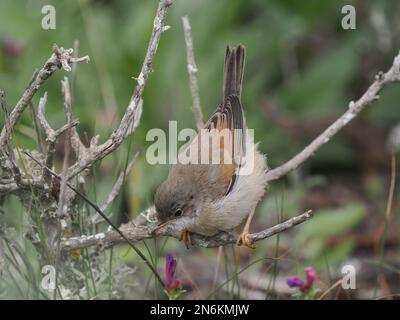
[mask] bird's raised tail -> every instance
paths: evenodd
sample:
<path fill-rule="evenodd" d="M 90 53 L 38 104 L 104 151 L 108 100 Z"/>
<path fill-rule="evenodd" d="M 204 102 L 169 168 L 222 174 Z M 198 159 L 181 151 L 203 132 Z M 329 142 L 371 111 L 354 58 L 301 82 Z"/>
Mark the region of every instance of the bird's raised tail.
<path fill-rule="evenodd" d="M 224 73 L 223 94 L 224 102 L 231 95 L 236 95 L 240 99 L 242 83 L 244 70 L 246 50 L 243 45 L 239 45 L 239 46 L 231 48 L 229 45 L 226 50 L 224 69 Z"/>

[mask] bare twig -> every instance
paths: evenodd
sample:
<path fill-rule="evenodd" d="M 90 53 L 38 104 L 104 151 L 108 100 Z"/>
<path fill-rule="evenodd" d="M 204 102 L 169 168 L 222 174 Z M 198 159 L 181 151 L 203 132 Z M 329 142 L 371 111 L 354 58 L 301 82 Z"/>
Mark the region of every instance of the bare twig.
<path fill-rule="evenodd" d="M 129 175 L 133 168 L 138 154 L 135 154 L 134 158 L 132 160 L 128 165 L 125 172 L 121 172 L 111 191 L 103 205 L 100 208 L 103 213 L 116 198 L 119 195 L 124 179 Z M 96 213 L 91 219 L 91 223 L 94 224 L 104 221 L 100 215 Z"/>
<path fill-rule="evenodd" d="M 187 56 L 187 68 L 189 76 L 191 93 L 193 102 L 192 110 L 196 121 L 196 125 L 199 130 L 203 127 L 204 123 L 203 122 L 203 117 L 201 105 L 200 100 L 198 83 L 196 74 L 198 70 L 195 62 L 193 44 L 192 36 L 191 32 L 191 28 L 188 16 L 184 16 L 182 19 L 183 26 L 185 37 L 186 48 Z"/>
<path fill-rule="evenodd" d="M 8 106 L 4 90 L 0 90 L 0 101 L 1 107 L 4 113 L 6 141 L 8 157 L 13 178 L 18 186 L 21 182 L 21 173 L 16 161 L 12 139 L 12 130 L 10 122 L 10 115 L 8 110 Z"/>
<path fill-rule="evenodd" d="M 131 223 L 127 223 L 119 228 L 130 241 L 135 242 L 149 238 L 153 238 L 157 236 L 167 236 L 179 238 L 181 230 L 172 224 L 168 225 L 164 228 L 160 229 L 157 234 L 153 234 L 154 226 L 136 226 Z M 90 246 L 102 244 L 108 246 L 114 245 L 122 242 L 125 240 L 113 231 L 107 231 L 109 232 L 88 236 L 84 236 L 65 239 L 61 245 L 63 250 L 67 250 L 77 248 L 82 248 Z M 310 210 L 302 214 L 272 227 L 257 233 L 249 234 L 249 241 L 254 242 L 262 240 L 284 231 L 304 222 L 312 217 L 312 212 Z M 207 237 L 195 234 L 192 235 L 192 244 L 195 245 L 209 248 L 223 245 L 236 243 L 237 239 L 237 235 L 222 232 L 212 237 Z"/>
<path fill-rule="evenodd" d="M 333 136 L 344 127 L 362 111 L 367 106 L 379 98 L 379 94 L 384 87 L 389 84 L 400 81 L 400 52 L 395 58 L 393 64 L 389 70 L 385 73 L 380 72 L 376 77 L 376 79 L 363 95 L 355 102 L 350 102 L 348 110 L 298 154 L 284 164 L 267 172 L 267 181 L 272 181 L 280 178 L 296 168 L 315 153 L 320 147 L 330 141 Z"/>
<path fill-rule="evenodd" d="M 64 157 L 60 183 L 60 189 L 58 199 L 58 217 L 56 226 L 54 227 L 56 234 L 56 241 L 54 259 L 54 265 L 58 271 L 58 265 L 60 258 L 60 249 L 62 228 L 61 221 L 66 216 L 68 212 L 68 208 L 66 198 L 67 190 L 67 176 L 68 164 L 70 156 L 71 148 L 71 124 L 72 118 L 71 111 L 72 105 L 71 96 L 71 90 L 69 84 L 68 78 L 64 76 L 64 80 L 61 81 L 61 89 L 64 99 L 64 112 L 66 116 L 66 124 L 69 128 L 66 133 L 66 137 L 64 145 Z M 56 282 L 58 281 L 57 272 L 56 274 Z M 56 290 L 54 293 L 54 297 L 56 297 Z"/>
<path fill-rule="evenodd" d="M 119 193 L 121 189 L 122 185 L 124 179 L 129 175 L 133 168 L 137 157 L 137 153 L 134 158 L 128 165 L 125 172 L 121 172 L 112 190 L 104 204 L 102 206 L 100 210 L 105 211 L 108 207 L 115 199 Z"/>
<path fill-rule="evenodd" d="M 32 101 L 30 101 L 29 106 L 30 112 L 31 110 L 31 115 L 33 126 L 35 131 L 36 139 L 37 144 L 40 151 L 40 152 L 44 153 L 44 149 L 40 133 L 39 128 L 37 114 L 35 108 L 35 107 Z"/>
<path fill-rule="evenodd" d="M 29 103 L 29 108 L 30 108 L 33 125 L 35 131 L 36 137 L 36 141 L 38 145 L 39 149 L 41 153 L 44 153 L 44 148 L 41 137 L 39 129 L 39 127 L 37 115 L 33 101 L 31 100 Z M 34 73 L 32 78 L 27 87 L 28 88 L 35 79 L 37 75 L 38 71 L 37 69 Z"/>
<path fill-rule="evenodd" d="M 46 140 L 48 144 L 45 163 L 46 167 L 51 168 L 53 167 L 54 154 L 56 150 L 56 143 L 59 136 L 69 129 L 76 126 L 80 122 L 77 120 L 70 121 L 60 128 L 56 130 L 52 128 L 45 117 L 45 112 L 47 100 L 47 92 L 45 92 L 44 96 L 40 98 L 38 109 L 38 113 L 37 115 L 40 123 L 42 127 L 45 131 L 46 136 Z M 43 170 L 43 176 L 46 183 L 50 183 L 51 179 L 51 175 L 45 170 Z"/>
<path fill-rule="evenodd" d="M 71 112 L 72 106 L 71 94 L 69 82 L 67 77 L 64 77 L 64 80 L 61 81 L 62 92 L 64 99 L 64 112 L 66 116 L 66 124 L 69 128 L 67 130 L 67 136 L 65 140 L 64 147 L 64 157 L 61 177 L 59 197 L 58 206 L 58 216 L 62 217 L 66 214 L 64 206 L 65 202 L 66 189 L 68 164 L 70 155 L 71 147 L 71 132 L 75 127 L 71 127 L 72 120 L 72 116 Z"/>
<path fill-rule="evenodd" d="M 72 59 L 72 55 L 73 49 L 65 49 L 61 47 L 60 48 L 55 45 L 54 44 L 53 53 L 51 56 L 46 62 L 44 66 L 35 74 L 25 92 L 12 111 L 9 118 L 9 124 L 12 131 L 17 121 L 22 113 L 28 105 L 35 94 L 43 83 L 58 69 L 63 68 L 66 72 L 71 70 L 69 63 L 83 61 L 88 61 L 88 57 L 81 58 L 77 59 Z M 3 148 L 6 140 L 6 133 L 4 127 L 1 132 L 0 139 L 0 148 Z"/>
<path fill-rule="evenodd" d="M 75 176 L 90 166 L 95 162 L 105 157 L 119 147 L 126 137 L 130 127 L 135 120 L 135 116 L 138 117 L 137 109 L 140 105 L 144 88 L 147 80 L 152 70 L 152 62 L 158 46 L 162 32 L 164 31 L 164 23 L 168 9 L 172 2 L 171 0 L 160 0 L 155 18 L 153 24 L 153 30 L 150 39 L 146 55 L 139 75 L 137 78 L 137 83 L 132 97 L 124 115 L 118 127 L 107 141 L 98 146 L 93 144 L 86 156 L 69 168 L 69 179 Z"/>

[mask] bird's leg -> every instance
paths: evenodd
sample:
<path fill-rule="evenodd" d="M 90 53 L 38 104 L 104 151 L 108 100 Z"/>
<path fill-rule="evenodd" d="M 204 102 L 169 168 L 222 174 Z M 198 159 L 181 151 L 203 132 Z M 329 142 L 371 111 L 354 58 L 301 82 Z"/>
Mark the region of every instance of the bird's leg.
<path fill-rule="evenodd" d="M 180 241 L 184 240 L 183 241 L 187 249 L 189 249 L 189 245 L 190 247 L 192 244 L 191 236 L 189 231 L 187 230 L 189 229 L 182 229 L 180 233 L 179 240 Z"/>
<path fill-rule="evenodd" d="M 254 215 L 256 207 L 254 207 L 247 219 L 244 227 L 236 243 L 238 247 L 239 246 L 243 245 L 252 249 L 256 248 L 255 247 L 255 246 L 248 238 L 249 231 L 250 225 Z"/>

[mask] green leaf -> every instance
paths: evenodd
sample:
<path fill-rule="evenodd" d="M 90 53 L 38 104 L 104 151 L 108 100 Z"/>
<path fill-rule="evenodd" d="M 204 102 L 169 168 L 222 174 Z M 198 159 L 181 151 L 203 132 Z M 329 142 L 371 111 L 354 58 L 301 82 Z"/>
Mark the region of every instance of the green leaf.
<path fill-rule="evenodd" d="M 309 238 L 316 237 L 321 237 L 322 240 L 345 232 L 351 229 L 360 223 L 365 214 L 365 207 L 360 204 L 353 204 L 342 208 L 336 209 L 326 209 L 318 210 L 314 213 L 314 217 L 306 224 L 299 228 L 299 232 L 297 236 L 297 243 L 301 243 Z"/>
<path fill-rule="evenodd" d="M 327 108 L 339 107 L 343 108 L 345 97 L 346 88 L 354 73 L 356 62 L 356 57 L 352 45 L 344 45 L 322 56 L 310 64 L 310 66 L 304 71 L 299 79 L 294 79 L 282 92 L 283 103 L 288 109 L 297 110 L 303 113 L 309 114 L 315 117 L 322 114 L 326 114 Z"/>
<path fill-rule="evenodd" d="M 312 264 L 318 269 L 323 269 L 328 262 L 329 268 L 336 268 L 342 264 L 346 260 L 353 250 L 355 246 L 355 241 L 351 240 L 348 240 L 333 247 L 328 250 L 325 255 L 319 256 Z"/>

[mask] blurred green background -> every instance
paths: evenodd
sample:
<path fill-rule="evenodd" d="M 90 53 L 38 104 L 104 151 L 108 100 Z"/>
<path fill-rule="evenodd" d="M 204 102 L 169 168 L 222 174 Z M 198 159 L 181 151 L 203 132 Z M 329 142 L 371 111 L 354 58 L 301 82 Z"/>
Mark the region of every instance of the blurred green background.
<path fill-rule="evenodd" d="M 151 205 L 155 189 L 166 176 L 169 167 L 165 165 L 150 166 L 145 159 L 147 130 L 154 128 L 168 129 L 168 120 L 178 120 L 178 128 L 195 128 L 186 64 L 186 54 L 181 17 L 187 14 L 191 21 L 202 108 L 206 119 L 214 110 L 222 97 L 222 71 L 225 46 L 242 43 L 248 48 L 242 98 L 248 126 L 255 129 L 255 138 L 261 150 L 267 154 L 269 167 L 276 167 L 297 153 L 347 108 L 349 101 L 358 99 L 380 70 L 387 70 L 400 47 L 400 1 L 378 1 L 212 0 L 175 0 L 168 14 L 167 23 L 172 28 L 163 34 L 154 62 L 154 70 L 145 87 L 142 120 L 132 139 L 130 151 L 127 142 L 116 152 L 102 161 L 91 181 L 91 196 L 102 204 L 124 164 L 126 155 L 141 152 L 113 216 L 118 221 L 126 221 Z M 390 175 L 390 154 L 387 142 L 390 131 L 400 121 L 400 88 L 395 85 L 383 91 L 380 100 L 363 112 L 360 118 L 339 134 L 296 172 L 270 186 L 268 195 L 260 207 L 253 228 L 257 230 L 310 208 L 317 213 L 313 220 L 284 234 L 277 245 L 275 238 L 262 242 L 253 254 L 253 258 L 276 254 L 289 248 L 295 263 L 281 266 L 284 274 L 310 264 L 326 273 L 326 284 L 340 271 L 338 267 L 364 249 L 365 239 L 359 239 L 360 234 L 373 239 L 377 228 L 383 222 Z M 0 87 L 5 90 L 10 107 L 16 105 L 34 70 L 42 66 L 51 53 L 52 43 L 71 48 L 75 40 L 79 40 L 79 56 L 90 55 L 90 64 L 79 64 L 74 91 L 74 116 L 80 120 L 78 131 L 86 143 L 96 132 L 103 142 L 117 125 L 126 108 L 135 85 L 133 78 L 139 74 L 152 28 L 157 1 L 144 0 L 50 1 L 21 1 L 3 0 L 0 4 Z M 62 126 L 64 119 L 60 81 L 66 74 L 60 70 L 44 84 L 34 99 L 35 106 L 44 92 L 48 91 L 47 117 L 54 127 Z M 35 148 L 34 132 L 29 112 L 25 112 L 17 127 L 15 138 L 19 148 Z M 56 7 L 56 30 L 43 30 L 41 9 L 46 3 Z M 356 7 L 356 30 L 343 30 L 341 9 L 347 3 Z M 195 255 L 208 256 L 214 266 L 216 250 L 193 249 L 193 256 L 182 257 L 190 270 L 197 269 Z M 180 257 L 186 250 L 171 239 L 166 246 Z M 364 288 L 372 290 L 378 270 L 373 268 Z M 16 200 L 10 199 L 5 206 L 6 210 L 21 211 Z M 365 245 L 375 259 L 374 243 Z M 60 145 L 58 155 L 60 166 L 63 153 Z M 1 218 L 12 226 L 14 218 Z M 394 213 L 398 215 L 397 198 Z"/>

